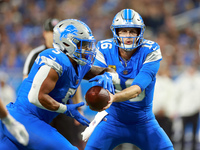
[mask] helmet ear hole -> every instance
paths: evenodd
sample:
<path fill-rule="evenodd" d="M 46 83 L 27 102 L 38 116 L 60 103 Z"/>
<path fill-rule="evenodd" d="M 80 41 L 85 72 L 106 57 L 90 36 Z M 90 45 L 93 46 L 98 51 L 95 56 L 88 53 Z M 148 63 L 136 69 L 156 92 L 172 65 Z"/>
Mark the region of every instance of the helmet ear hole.
<path fill-rule="evenodd" d="M 59 28 L 63 25 L 62 23 L 60 26 L 59 24 Z"/>
<path fill-rule="evenodd" d="M 81 42 L 80 40 L 77 44 L 77 47 L 80 47 L 81 43 Z"/>
<path fill-rule="evenodd" d="M 136 28 L 137 30 L 137 36 L 139 36 L 141 32 L 141 28 Z"/>
<path fill-rule="evenodd" d="M 115 29 L 118 36 L 119 36 L 119 28 L 117 28 Z"/>

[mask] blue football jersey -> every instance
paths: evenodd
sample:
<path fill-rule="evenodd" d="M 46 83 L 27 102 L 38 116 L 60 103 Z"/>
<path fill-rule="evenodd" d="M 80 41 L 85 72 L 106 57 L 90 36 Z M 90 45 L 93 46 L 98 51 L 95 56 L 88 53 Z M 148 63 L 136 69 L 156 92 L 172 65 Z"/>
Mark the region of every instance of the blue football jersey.
<path fill-rule="evenodd" d="M 52 68 L 58 73 L 59 77 L 54 89 L 48 94 L 57 101 L 61 103 L 67 103 L 67 99 L 68 100 L 73 97 L 81 81 L 85 75 L 90 69 L 91 67 L 90 65 L 86 65 L 84 66 L 78 65 L 78 75 L 76 72 L 68 57 L 58 49 L 55 49 L 51 48 L 53 49 L 48 49 L 40 53 L 34 63 L 28 77 L 22 83 L 18 93 L 19 93 L 17 99 L 14 105 L 18 105 L 23 106 L 19 108 L 21 108 L 31 112 L 31 113 L 35 115 L 46 122 L 49 123 L 58 115 L 58 113 L 39 108 L 33 104 L 30 103 L 28 99 L 28 95 L 30 90 L 35 76 L 41 66 L 46 65 L 50 66 Z"/>
<path fill-rule="evenodd" d="M 155 42 L 148 40 L 144 40 L 143 44 L 142 44 L 127 62 L 126 62 L 120 57 L 118 49 L 113 40 L 114 39 L 106 39 L 108 40 L 99 41 L 97 44 L 97 55 L 94 64 L 96 66 L 105 67 L 109 67 L 115 69 L 119 75 L 119 80 L 120 80 L 119 84 L 115 84 L 115 92 L 118 92 L 132 85 L 137 85 L 141 87 L 142 91 L 136 98 L 133 98 L 123 102 L 114 102 L 111 107 L 106 110 L 109 114 L 113 116 L 122 122 L 127 123 L 131 123 L 150 120 L 154 116 L 152 112 L 152 104 L 154 88 L 155 83 L 156 79 L 155 77 L 158 70 L 160 62 L 162 58 L 160 50 L 160 46 Z"/>

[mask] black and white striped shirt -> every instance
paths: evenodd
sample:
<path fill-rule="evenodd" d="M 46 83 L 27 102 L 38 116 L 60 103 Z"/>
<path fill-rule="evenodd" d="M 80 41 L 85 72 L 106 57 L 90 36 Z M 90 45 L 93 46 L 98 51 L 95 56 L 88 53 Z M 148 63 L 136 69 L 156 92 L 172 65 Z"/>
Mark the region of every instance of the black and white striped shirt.
<path fill-rule="evenodd" d="M 29 74 L 30 70 L 31 70 L 32 66 L 33 65 L 35 60 L 40 52 L 41 52 L 46 49 L 48 48 L 44 45 L 42 45 L 37 47 L 31 51 L 26 59 L 23 70 L 23 74 L 24 76 Z"/>

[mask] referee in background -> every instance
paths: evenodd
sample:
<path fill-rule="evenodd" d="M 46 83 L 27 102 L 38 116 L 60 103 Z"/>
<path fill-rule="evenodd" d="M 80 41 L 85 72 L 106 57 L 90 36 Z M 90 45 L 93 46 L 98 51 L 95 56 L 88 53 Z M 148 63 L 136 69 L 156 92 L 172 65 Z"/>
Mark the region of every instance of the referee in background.
<path fill-rule="evenodd" d="M 55 18 L 50 18 L 45 21 L 44 26 L 43 35 L 45 43 L 44 44 L 39 46 L 32 50 L 31 51 L 26 59 L 23 70 L 23 79 L 27 78 L 33 64 L 39 53 L 46 49 L 51 48 L 53 48 L 53 29 L 55 25 L 59 22 L 59 20 Z"/>

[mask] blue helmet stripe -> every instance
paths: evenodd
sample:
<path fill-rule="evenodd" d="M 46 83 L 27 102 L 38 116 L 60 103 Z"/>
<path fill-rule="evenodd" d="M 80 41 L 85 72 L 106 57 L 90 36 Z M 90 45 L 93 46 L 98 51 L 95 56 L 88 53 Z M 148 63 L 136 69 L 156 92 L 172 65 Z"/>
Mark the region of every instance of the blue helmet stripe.
<path fill-rule="evenodd" d="M 125 9 L 124 12 L 124 19 L 127 20 L 127 9 Z"/>
<path fill-rule="evenodd" d="M 132 22 L 132 18 L 131 20 L 132 16 L 132 12 L 129 8 L 128 10 L 128 16 L 129 14 L 128 19 L 129 20 L 127 21 Z"/>
<path fill-rule="evenodd" d="M 124 18 L 127 22 L 131 22 L 132 20 L 131 21 L 132 16 L 132 12 L 131 9 L 125 9 L 124 12 Z"/>

